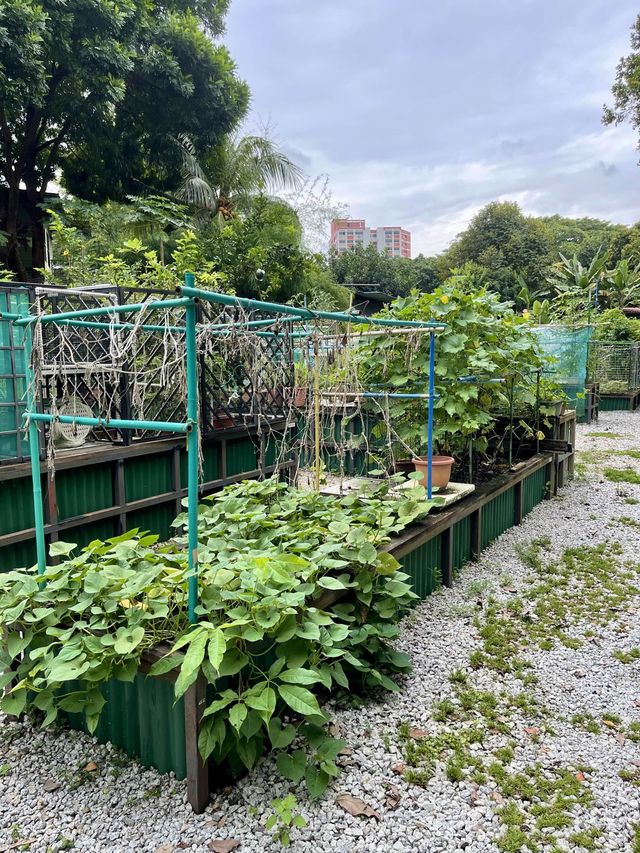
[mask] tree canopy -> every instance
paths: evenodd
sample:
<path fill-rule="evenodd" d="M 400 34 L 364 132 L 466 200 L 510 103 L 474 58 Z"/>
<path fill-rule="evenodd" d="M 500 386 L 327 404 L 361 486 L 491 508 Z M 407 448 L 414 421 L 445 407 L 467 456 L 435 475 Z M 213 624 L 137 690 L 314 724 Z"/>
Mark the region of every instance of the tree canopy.
<path fill-rule="evenodd" d="M 34 250 L 33 267 L 44 265 L 41 204 L 48 184 L 60 168 L 63 183 L 75 194 L 88 200 L 121 199 L 150 186 L 156 191 L 178 185 L 181 157 L 174 138 L 182 132 L 204 149 L 217 144 L 246 113 L 249 88 L 238 78 L 227 50 L 212 39 L 222 33 L 228 0 L 128 0 L 114 5 L 100 0 L 0 0 L 0 174 L 7 194 L 1 226 L 7 235 L 6 257 L 9 264 L 23 280 L 26 272 L 18 241 L 20 204 L 26 212 Z M 26 190 L 21 200 L 21 182 Z"/>
<path fill-rule="evenodd" d="M 640 135 L 640 14 L 631 29 L 631 53 L 620 60 L 617 69 L 615 82 L 612 87 L 613 101 L 613 106 L 605 106 L 603 113 L 603 122 L 608 125 L 621 123 L 628 120 Z"/>

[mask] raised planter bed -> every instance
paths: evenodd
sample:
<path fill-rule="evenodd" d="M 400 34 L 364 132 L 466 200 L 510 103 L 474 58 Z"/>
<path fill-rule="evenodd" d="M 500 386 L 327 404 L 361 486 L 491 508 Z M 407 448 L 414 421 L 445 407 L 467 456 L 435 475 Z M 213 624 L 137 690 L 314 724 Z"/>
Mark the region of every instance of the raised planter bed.
<path fill-rule="evenodd" d="M 640 390 L 631 390 L 625 393 L 609 394 L 600 394 L 599 401 L 599 411 L 634 411 L 640 407 Z"/>
<path fill-rule="evenodd" d="M 424 599 L 441 584 L 451 585 L 455 574 L 467 560 L 476 558 L 485 547 L 502 533 L 520 522 L 530 510 L 556 488 L 555 454 L 544 452 L 517 466 L 513 470 L 481 486 L 470 496 L 415 525 L 396 537 L 384 549 L 395 556 L 412 579 L 415 592 Z M 197 747 L 199 722 L 206 700 L 204 682 L 197 681 L 175 705 L 172 691 L 176 672 L 161 677 L 147 678 L 145 674 L 155 659 L 165 652 L 159 648 L 155 653 L 145 655 L 140 671 L 132 683 L 110 682 L 106 690 L 107 702 L 95 735 L 102 741 L 109 740 L 145 765 L 154 767 L 163 772 L 173 771 L 177 778 L 187 778 L 189 802 L 196 813 L 205 809 L 216 780 L 216 766 L 211 762 L 201 762 Z M 83 729 L 82 717 L 70 714 L 70 724 Z"/>

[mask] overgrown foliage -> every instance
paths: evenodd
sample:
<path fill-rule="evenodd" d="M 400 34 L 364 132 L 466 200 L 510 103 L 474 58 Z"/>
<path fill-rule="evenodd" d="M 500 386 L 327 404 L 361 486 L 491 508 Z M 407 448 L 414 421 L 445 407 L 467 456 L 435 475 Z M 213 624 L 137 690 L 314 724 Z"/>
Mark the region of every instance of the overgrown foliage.
<path fill-rule="evenodd" d="M 253 766 L 267 748 L 279 750 L 277 766 L 293 783 L 305 779 L 311 795 L 320 795 L 338 771 L 335 759 L 343 744 L 326 733 L 326 718 L 316 692 L 367 686 L 397 689 L 391 675 L 409 669 L 409 659 L 389 645 L 398 634 L 397 622 L 415 597 L 395 558 L 380 549 L 390 536 L 430 510 L 425 499 L 388 499 L 386 485 L 374 492 L 335 500 L 272 481 L 239 483 L 206 501 L 200 509 L 200 594 L 197 625 L 188 625 L 186 613 L 188 570 L 182 540 L 159 544 L 156 537 L 133 531 L 105 542 L 94 541 L 77 555 L 47 568 L 41 580 L 34 570 L 9 572 L 0 577 L 0 618 L 7 631 L 0 659 L 0 669 L 14 668 L 0 679 L 3 688 L 13 680 L 13 688 L 0 702 L 6 713 L 37 712 L 47 727 L 63 712 L 84 712 L 89 731 L 94 731 L 105 702 L 101 688 L 108 679 L 134 680 L 144 650 L 169 642 L 172 649 L 151 668 L 151 677 L 178 669 L 174 692 L 179 699 L 201 674 L 212 687 L 199 742 L 202 755 L 229 764 L 234 773 Z M 56 543 L 51 552 L 59 557 L 69 555 L 76 546 Z"/>
<path fill-rule="evenodd" d="M 446 323 L 446 328 L 436 334 L 436 409 L 434 439 L 440 451 L 457 452 L 465 448 L 470 437 L 474 438 L 476 449 L 483 450 L 483 436 L 494 421 L 494 410 L 508 406 L 509 380 L 528 382 L 542 362 L 536 340 L 529 331 L 527 322 L 495 293 L 470 281 L 466 275 L 458 274 L 432 293 L 397 299 L 384 314 L 405 320 L 426 320 Z M 381 387 L 404 393 L 425 393 L 428 386 L 428 337 L 423 335 L 419 347 L 408 347 L 400 335 L 379 335 L 362 346 L 360 354 L 363 379 L 367 387 Z M 395 428 L 403 441 L 415 451 L 426 446 L 425 401 L 389 399 L 389 410 Z"/>

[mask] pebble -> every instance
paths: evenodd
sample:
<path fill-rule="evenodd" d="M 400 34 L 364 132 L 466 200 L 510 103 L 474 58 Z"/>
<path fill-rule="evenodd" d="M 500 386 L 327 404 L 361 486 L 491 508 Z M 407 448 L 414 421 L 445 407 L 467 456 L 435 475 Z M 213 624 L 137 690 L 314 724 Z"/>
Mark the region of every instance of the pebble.
<path fill-rule="evenodd" d="M 300 853 L 499 853 L 494 841 L 500 830 L 496 785 L 491 780 L 485 785 L 451 784 L 441 771 L 423 788 L 409 785 L 392 769 L 403 760 L 395 733 L 400 721 L 429 729 L 433 704 L 450 692 L 448 673 L 465 663 L 480 641 L 473 623 L 479 589 L 491 585 L 493 594 L 507 598 L 525 588 L 532 572 L 521 563 L 516 548 L 540 537 L 549 537 L 554 555 L 571 546 L 617 540 L 630 560 L 639 560 L 640 530 L 608 523 L 625 515 L 640 522 L 640 505 L 625 504 L 624 497 L 640 498 L 640 487 L 601 480 L 597 468 L 591 466 L 586 479 L 578 479 L 557 497 L 534 508 L 522 525 L 507 532 L 462 571 L 453 588 L 434 593 L 406 619 L 397 647 L 411 654 L 415 667 L 398 692 L 356 710 L 332 710 L 339 732 L 354 750 L 335 786 L 319 801 L 308 801 L 302 788 L 294 789 L 308 826 L 292 832 L 291 851 Z M 173 853 L 182 850 L 210 853 L 212 840 L 238 839 L 237 853 L 275 853 L 282 849 L 264 828 L 272 798 L 285 796 L 292 787 L 279 776 L 269 756 L 230 792 L 216 795 L 204 815 L 193 815 L 186 801 L 186 783 L 131 763 L 113 772 L 112 748 L 76 732 L 42 733 L 25 724 L 10 723 L 0 717 L 0 764 L 9 764 L 9 772 L 0 778 L 0 849 L 15 843 L 15 834 L 30 840 L 33 853 L 57 851 L 65 838 L 74 842 L 74 850 L 90 853 Z M 518 743 L 513 768 L 518 770 L 538 760 L 546 769 L 574 763 L 590 766 L 589 782 L 596 801 L 589 809 L 575 808 L 575 829 L 603 828 L 602 850 L 628 852 L 640 811 L 636 789 L 619 779 L 619 771 L 640 761 L 640 746 L 607 731 L 595 736 L 563 722 L 576 712 L 618 714 L 625 724 L 640 720 L 640 662 L 624 665 L 612 659 L 612 651 L 640 646 L 640 620 L 632 613 L 622 634 L 614 624 L 598 631 L 597 641 L 575 650 L 559 646 L 550 651 L 526 652 L 539 678 L 538 697 L 553 713 L 555 736 L 543 735 L 538 745 L 516 724 L 511 730 Z M 614 412 L 601 415 L 599 425 L 578 426 L 577 449 L 600 450 L 640 447 L 640 413 Z M 380 814 L 380 820 L 352 818 L 335 804 L 335 795 L 343 790 L 361 798 Z M 99 766 L 94 778 L 74 789 L 64 781 L 66 771 L 90 760 Z M 615 467 L 637 466 L 636 460 L 611 455 L 605 464 Z M 399 790 L 400 800 L 393 809 L 385 806 L 389 782 Z M 480 670 L 477 687 L 495 688 L 493 675 Z M 590 438 L 588 432 L 622 433 L 623 439 Z M 501 686 L 518 693 L 519 682 L 505 676 Z M 490 738 L 477 747 L 479 756 L 493 749 Z M 144 797 L 144 792 L 159 785 L 159 796 Z M 508 575 L 508 590 L 499 582 Z M 561 847 L 575 850 L 567 840 Z"/>

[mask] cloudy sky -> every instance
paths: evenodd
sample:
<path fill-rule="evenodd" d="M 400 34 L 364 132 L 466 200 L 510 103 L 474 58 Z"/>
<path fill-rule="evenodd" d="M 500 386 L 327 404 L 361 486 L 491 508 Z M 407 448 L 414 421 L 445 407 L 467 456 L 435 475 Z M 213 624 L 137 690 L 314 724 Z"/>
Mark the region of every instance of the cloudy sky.
<path fill-rule="evenodd" d="M 226 42 L 253 94 L 252 125 L 269 123 L 282 147 L 312 175 L 327 174 L 335 198 L 348 205 L 351 216 L 367 218 L 369 225 L 403 225 L 413 231 L 413 253 L 433 254 L 445 248 L 479 208 L 493 199 L 516 200 L 527 213 L 596 217 L 628 224 L 640 219 L 640 171 L 636 135 L 629 127 L 605 128 L 601 123 L 602 104 L 609 99 L 618 58 L 629 51 L 629 29 L 640 9 L 635 0 L 387 0 L 232 0 Z"/>

